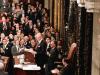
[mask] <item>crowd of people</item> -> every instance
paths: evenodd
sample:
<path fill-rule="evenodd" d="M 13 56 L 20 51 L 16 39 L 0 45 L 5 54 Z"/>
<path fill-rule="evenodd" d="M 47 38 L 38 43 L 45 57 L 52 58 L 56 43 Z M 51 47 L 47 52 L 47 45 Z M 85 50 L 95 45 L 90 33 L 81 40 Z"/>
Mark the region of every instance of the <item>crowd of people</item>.
<path fill-rule="evenodd" d="M 45 8 L 44 8 L 42 4 L 37 1 L 33 4 L 20 2 L 15 4 L 13 2 L 12 5 L 11 10 L 8 14 L 8 12 L 1 12 L 0 17 L 1 17 L 0 22 L 0 54 L 1 56 L 5 56 L 9 57 L 8 63 L 7 65 L 7 69 L 8 75 L 14 75 L 14 62 L 15 64 L 13 57 L 24 53 L 26 51 L 32 53 L 34 56 L 35 62 L 39 67 L 40 65 L 41 70 L 41 74 L 44 75 L 52 75 L 51 70 L 57 67 L 57 64 L 54 63 L 57 61 L 61 61 L 62 59 L 66 54 L 66 53 L 63 49 L 63 44 L 61 40 L 59 38 L 59 33 L 54 29 L 53 25 L 50 25 L 49 22 L 49 17 L 48 10 Z M 22 62 L 21 62 L 22 64 L 24 63 Z"/>
<path fill-rule="evenodd" d="M 5 56 L 9 57 L 9 59 L 7 69 L 8 75 L 13 75 L 14 70 L 13 69 L 14 63 L 13 56 L 20 55 L 20 54 L 25 52 L 25 51 L 27 48 L 29 53 L 30 51 L 34 56 L 35 54 L 35 61 L 38 66 L 40 66 L 41 70 L 41 74 L 46 75 L 51 75 L 51 70 L 56 67 L 55 63 L 54 62 L 62 59 L 63 55 L 65 54 L 62 48 L 62 44 L 60 39 L 59 41 L 59 33 L 55 31 L 55 29 L 49 23 L 49 17 L 48 10 L 45 8 L 44 8 L 42 4 L 37 1 L 33 4 L 20 2 L 21 3 L 15 3 L 17 4 L 12 3 L 12 9 L 9 13 L 7 12 L 1 12 L 0 17 L 1 17 L 0 22 L 0 54 L 1 56 Z"/>

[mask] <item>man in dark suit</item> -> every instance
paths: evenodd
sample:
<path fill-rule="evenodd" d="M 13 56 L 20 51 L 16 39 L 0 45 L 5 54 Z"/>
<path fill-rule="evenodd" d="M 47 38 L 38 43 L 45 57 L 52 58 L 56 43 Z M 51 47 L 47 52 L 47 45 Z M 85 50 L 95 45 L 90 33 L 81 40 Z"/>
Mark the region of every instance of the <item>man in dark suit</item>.
<path fill-rule="evenodd" d="M 1 47 L 0 54 L 2 56 L 4 56 L 9 57 L 7 65 L 7 69 L 8 75 L 13 75 L 13 60 L 12 56 L 11 51 L 12 44 L 10 43 L 9 42 L 8 37 L 5 37 L 3 40 L 3 41 L 0 47 Z"/>
<path fill-rule="evenodd" d="M 43 39 L 43 37 L 41 33 L 37 33 L 35 36 L 36 40 L 38 41 L 36 50 L 36 54 L 35 57 L 37 58 L 35 58 L 37 65 L 41 67 L 41 70 L 43 74 L 43 69 L 45 68 L 43 68 L 46 61 L 46 44 Z"/>
<path fill-rule="evenodd" d="M 12 57 L 11 50 L 12 45 L 9 41 L 8 37 L 5 37 L 3 40 L 1 45 L 0 46 L 1 50 L 0 55 L 10 57 Z"/>
<path fill-rule="evenodd" d="M 7 17 L 4 13 L 2 17 L 2 22 L 0 24 L 0 32 L 2 32 L 6 35 L 10 34 L 9 33 L 9 31 L 10 25 L 8 19 L 7 21 Z"/>
<path fill-rule="evenodd" d="M 53 62 L 57 61 L 58 55 L 58 51 L 56 47 L 56 41 L 52 40 L 54 41 L 51 41 L 50 46 L 51 47 L 50 52 L 48 55 L 49 56 L 48 61 L 46 64 L 45 69 L 45 75 L 52 75 L 51 70 L 55 68 L 56 66 L 57 65 Z"/>

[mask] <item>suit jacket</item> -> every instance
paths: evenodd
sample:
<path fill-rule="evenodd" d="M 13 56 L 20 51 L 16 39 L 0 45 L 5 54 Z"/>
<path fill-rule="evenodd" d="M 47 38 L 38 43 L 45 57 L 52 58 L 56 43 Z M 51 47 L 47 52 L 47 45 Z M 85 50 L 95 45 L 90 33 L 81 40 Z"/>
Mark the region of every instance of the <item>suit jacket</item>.
<path fill-rule="evenodd" d="M 37 54 L 36 54 L 35 58 L 36 57 L 35 59 L 38 66 L 43 66 L 45 64 L 46 60 L 46 43 L 42 40 L 38 45 L 36 49 Z"/>
<path fill-rule="evenodd" d="M 50 56 L 49 56 L 47 64 L 49 64 L 51 67 L 51 65 L 54 66 L 55 65 L 54 62 L 58 60 L 58 52 L 57 48 L 53 48 L 55 49 L 51 49 L 50 52 Z"/>
<path fill-rule="evenodd" d="M 3 29 L 3 25 L 4 24 L 0 23 L 0 33 L 2 33 Z"/>
<path fill-rule="evenodd" d="M 6 22 L 7 29 L 4 29 L 3 31 L 3 26 L 4 28 L 3 23 L 0 23 L 0 32 L 2 32 L 6 35 L 8 35 L 10 31 L 10 29 L 9 22 Z"/>
<path fill-rule="evenodd" d="M 21 48 L 16 49 L 18 48 L 14 45 L 13 47 L 12 45 L 11 52 L 13 56 L 14 56 L 22 54 L 24 52 L 19 52 L 19 49 Z"/>
<path fill-rule="evenodd" d="M 8 43 L 4 49 L 3 47 L 4 45 L 2 43 L 1 47 L 3 50 L 4 51 L 0 53 L 0 55 L 10 57 L 12 57 L 11 49 L 12 45 L 11 43 Z"/>
<path fill-rule="evenodd" d="M 5 51 L 0 53 L 1 56 L 5 56 L 9 57 L 7 65 L 7 71 L 9 75 L 13 75 L 13 60 L 11 50 L 12 44 L 10 43 L 9 42 L 5 48 L 2 47 L 4 46 L 5 45 L 1 45 L 1 49 L 2 48 L 4 49 L 2 50 Z"/>
<path fill-rule="evenodd" d="M 51 72 L 51 70 L 55 68 L 56 66 L 56 64 L 54 63 L 57 59 L 58 55 L 58 51 L 57 48 L 53 48 L 55 49 L 50 49 L 50 55 L 48 59 L 48 62 L 46 63 L 45 70 L 45 75 L 52 75 Z"/>
<path fill-rule="evenodd" d="M 23 27 L 23 31 L 25 36 L 27 36 L 28 35 L 30 31 L 29 24 L 24 24 Z"/>

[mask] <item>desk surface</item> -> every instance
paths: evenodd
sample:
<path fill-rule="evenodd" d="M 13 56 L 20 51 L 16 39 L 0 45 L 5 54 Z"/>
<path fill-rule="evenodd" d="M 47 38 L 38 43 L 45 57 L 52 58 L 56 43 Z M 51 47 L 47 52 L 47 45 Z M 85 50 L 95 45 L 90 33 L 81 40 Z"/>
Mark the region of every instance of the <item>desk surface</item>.
<path fill-rule="evenodd" d="M 41 68 L 35 64 L 16 64 L 15 63 L 14 68 L 18 68 L 24 70 L 41 70 Z"/>

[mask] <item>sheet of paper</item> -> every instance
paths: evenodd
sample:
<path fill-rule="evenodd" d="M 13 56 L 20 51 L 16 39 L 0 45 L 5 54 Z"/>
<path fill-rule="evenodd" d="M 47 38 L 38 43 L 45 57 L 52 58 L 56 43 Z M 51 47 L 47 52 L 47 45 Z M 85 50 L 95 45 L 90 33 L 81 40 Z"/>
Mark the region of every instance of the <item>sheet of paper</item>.
<path fill-rule="evenodd" d="M 39 70 L 42 69 L 38 66 L 34 64 L 26 64 L 28 65 L 22 64 L 16 64 L 15 63 L 14 68 L 19 68 L 23 70 Z"/>

